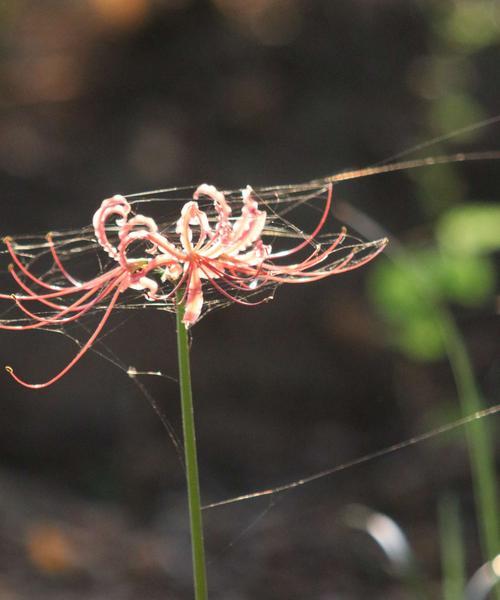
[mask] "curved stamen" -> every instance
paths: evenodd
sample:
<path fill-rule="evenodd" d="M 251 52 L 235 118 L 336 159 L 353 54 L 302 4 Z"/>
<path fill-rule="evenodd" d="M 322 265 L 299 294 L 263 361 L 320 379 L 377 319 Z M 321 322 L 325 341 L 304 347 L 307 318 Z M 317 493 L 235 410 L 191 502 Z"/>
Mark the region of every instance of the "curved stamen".
<path fill-rule="evenodd" d="M 82 306 L 83 302 L 97 292 L 99 288 L 93 289 L 69 306 L 50 317 L 41 317 L 33 313 L 26 308 L 18 298 L 14 297 L 15 302 L 19 309 L 32 319 L 39 322 L 21 326 L 9 326 L 0 323 L 0 329 L 17 330 L 23 330 L 36 329 L 48 325 L 58 323 L 65 323 L 73 321 L 79 318 L 85 314 L 108 295 L 117 284 L 121 283 L 118 281 L 114 281 L 104 289 L 90 302 Z M 76 314 L 66 318 L 62 318 L 66 314 L 76 311 Z"/>
<path fill-rule="evenodd" d="M 232 295 L 223 288 L 211 277 L 203 266 L 200 266 L 200 269 L 203 271 L 207 278 L 214 287 L 217 290 L 224 296 L 230 300 L 238 304 L 246 306 L 256 306 L 263 303 L 267 301 L 267 298 L 261 300 L 256 302 L 252 302 L 244 301 Z"/>
<path fill-rule="evenodd" d="M 13 299 L 19 309 L 32 320 L 37 322 L 21 325 L 8 325 L 0 322 L 0 329 L 9 330 L 26 330 L 37 329 L 50 324 L 59 323 L 63 323 L 74 319 L 64 318 L 64 314 L 68 314 L 70 312 L 76 312 L 76 314 L 72 316 L 77 319 L 81 314 L 83 310 L 81 307 L 74 308 L 76 303 L 74 303 L 69 307 L 64 310 L 59 311 L 56 315 L 48 316 L 43 317 L 32 312 L 27 309 L 20 300 L 13 295 Z"/>
<path fill-rule="evenodd" d="M 80 286 L 81 282 L 73 278 L 67 271 L 62 263 L 53 243 L 52 233 L 49 232 L 46 236 L 49 246 L 50 251 L 52 255 L 54 262 L 60 271 L 63 275 L 72 285 L 76 286 Z"/>
<path fill-rule="evenodd" d="M 312 242 L 322 228 L 325 222 L 330 211 L 333 191 L 333 184 L 331 183 L 327 186 L 328 192 L 325 207 L 320 220 L 313 232 L 302 242 L 294 248 L 284 251 L 278 252 L 274 254 L 271 254 L 269 258 L 280 258 L 297 252 Z"/>
<path fill-rule="evenodd" d="M 96 278 L 83 284 L 79 287 L 71 288 L 66 288 L 57 292 L 46 294 L 38 294 L 32 290 L 19 277 L 11 264 L 9 270 L 11 275 L 16 282 L 29 296 L 15 296 L 22 301 L 37 301 L 44 305 L 57 310 L 65 309 L 66 305 L 60 305 L 50 301 L 46 298 L 59 298 L 60 296 L 69 295 L 76 293 L 80 293 L 86 289 L 99 287 L 111 279 L 116 278 L 123 274 L 123 269 L 119 267 L 102 276 Z"/>
<path fill-rule="evenodd" d="M 37 384 L 32 384 L 28 383 L 19 377 L 9 365 L 5 367 L 6 370 L 16 382 L 28 388 L 35 389 L 39 389 L 47 387 L 51 385 L 63 377 L 66 373 L 70 371 L 75 364 L 83 357 L 95 341 L 108 319 L 113 309 L 122 290 L 121 290 L 120 286 L 118 286 L 101 320 L 91 336 L 73 359 L 57 374 L 49 380 L 43 383 Z"/>
<path fill-rule="evenodd" d="M 28 268 L 24 265 L 17 255 L 15 251 L 12 246 L 12 238 L 6 236 L 3 240 L 8 250 L 8 251 L 16 265 L 24 275 L 30 279 L 35 283 L 41 287 L 52 290 L 64 289 L 57 286 L 52 285 L 48 284 L 39 278 L 32 274 Z"/>
<path fill-rule="evenodd" d="M 267 284 L 266 274 L 263 275 L 262 279 L 258 282 L 259 278 L 260 268 L 254 271 L 251 276 L 242 277 L 235 274 L 229 274 L 225 271 L 220 269 L 212 262 L 200 256 L 200 261 L 212 274 L 215 273 L 219 278 L 223 280 L 234 289 L 245 292 L 254 292 Z M 255 284 L 246 284 L 246 279 L 254 283 Z"/>

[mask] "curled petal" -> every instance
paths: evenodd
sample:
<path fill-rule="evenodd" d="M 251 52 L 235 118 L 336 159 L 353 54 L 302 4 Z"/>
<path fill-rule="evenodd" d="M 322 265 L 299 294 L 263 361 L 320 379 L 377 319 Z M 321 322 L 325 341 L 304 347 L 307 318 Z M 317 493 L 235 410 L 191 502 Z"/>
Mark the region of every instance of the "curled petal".
<path fill-rule="evenodd" d="M 196 200 L 201 196 L 205 195 L 212 199 L 215 209 L 218 214 L 216 229 L 216 236 L 220 237 L 224 244 L 226 242 L 226 238 L 232 234 L 232 228 L 230 222 L 230 218 L 232 210 L 225 198 L 224 193 L 218 190 L 214 186 L 206 184 L 200 184 L 193 195 L 193 199 Z"/>
<path fill-rule="evenodd" d="M 258 209 L 258 203 L 254 198 L 254 193 L 251 187 L 247 186 L 242 192 L 242 198 L 243 204 L 241 215 L 232 225 L 227 221 L 223 232 L 218 234 L 213 238 L 211 243 L 201 250 L 200 254 L 206 257 L 215 258 L 222 255 L 236 255 L 240 252 L 245 250 L 260 240 L 267 216 L 266 212 Z"/>
<path fill-rule="evenodd" d="M 123 226 L 131 209 L 127 200 L 122 195 L 116 195 L 103 201 L 100 208 L 95 213 L 93 219 L 93 225 L 97 241 L 111 258 L 116 258 L 118 253 L 116 247 L 109 242 L 106 231 L 106 224 L 109 218 L 113 216 L 117 217 L 116 222 L 118 226 Z"/>
<path fill-rule="evenodd" d="M 127 285 L 130 289 L 142 291 L 147 291 L 147 295 L 148 299 L 154 300 L 155 296 L 157 296 L 158 290 L 158 284 L 152 279 L 145 276 L 139 276 L 131 278 L 131 282 Z"/>
<path fill-rule="evenodd" d="M 212 233 L 206 213 L 200 210 L 197 202 L 191 201 L 184 205 L 181 212 L 181 216 L 177 222 L 176 231 L 180 236 L 180 240 L 184 250 L 189 253 L 200 248 L 203 244 L 207 237 L 211 237 Z M 194 248 L 192 244 L 193 234 L 190 225 L 198 225 L 200 229 L 199 238 Z"/>
<path fill-rule="evenodd" d="M 248 265 L 253 266 L 262 263 L 270 255 L 272 251 L 272 247 L 269 245 L 264 245 L 262 240 L 258 239 L 254 244 L 252 248 L 247 252 L 243 254 L 239 254 L 236 258 L 241 262 L 245 263 Z"/>
<path fill-rule="evenodd" d="M 267 212 L 258 209 L 258 203 L 254 198 L 254 190 L 248 185 L 242 192 L 243 205 L 241 218 L 235 223 L 234 230 L 234 234 L 235 242 L 239 243 L 238 251 L 245 249 L 260 238 L 267 218 Z"/>
<path fill-rule="evenodd" d="M 151 233 L 158 233 L 158 227 L 156 223 L 152 218 L 141 215 L 136 215 L 121 226 L 119 233 L 120 240 L 122 240 L 133 231 L 143 231 Z"/>
<path fill-rule="evenodd" d="M 161 280 L 165 282 L 168 280 L 175 281 L 182 275 L 183 271 L 182 267 L 177 263 L 171 263 L 173 264 L 165 265 L 163 273 L 161 276 Z"/>

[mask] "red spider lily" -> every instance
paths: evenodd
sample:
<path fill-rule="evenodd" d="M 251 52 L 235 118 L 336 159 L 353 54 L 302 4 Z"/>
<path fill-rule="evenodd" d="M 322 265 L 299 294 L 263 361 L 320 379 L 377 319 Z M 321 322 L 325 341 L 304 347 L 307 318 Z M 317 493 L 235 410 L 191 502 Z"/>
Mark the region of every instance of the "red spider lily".
<path fill-rule="evenodd" d="M 127 200 L 120 195 L 104 200 L 94 215 L 93 222 L 96 240 L 117 266 L 89 281 L 81 282 L 72 277 L 65 268 L 49 233 L 47 240 L 54 264 L 67 282 L 66 286 L 53 285 L 34 275 L 19 257 L 11 237 L 3 239 L 14 263 L 8 269 L 23 293 L 11 295 L 0 294 L 0 298 L 13 299 L 18 308 L 30 319 L 30 323 L 15 325 L 0 321 L 0 328 L 11 330 L 30 330 L 74 321 L 105 301 L 107 306 L 95 330 L 73 359 L 58 373 L 43 384 L 29 384 L 17 376 L 11 367 L 5 368 L 17 382 L 29 388 L 44 388 L 59 380 L 77 363 L 93 344 L 105 325 L 121 294 L 128 289 L 143 291 L 149 301 L 165 301 L 173 299 L 185 305 L 183 321 L 187 328 L 198 322 L 204 305 L 203 286 L 209 284 L 225 298 L 243 305 L 256 305 L 268 299 L 252 302 L 241 297 L 243 293 L 252 294 L 270 284 L 311 282 L 359 267 L 372 259 L 383 250 L 388 240 L 380 240 L 367 245 L 353 246 L 342 259 L 331 259 L 346 237 L 345 229 L 326 247 L 316 241 L 331 209 L 332 185 L 328 185 L 325 205 L 320 220 L 312 233 L 292 248 L 273 253 L 271 247 L 262 241 L 267 218 L 267 212 L 260 209 L 254 192 L 249 186 L 242 191 L 242 214 L 234 220 L 231 216 L 232 210 L 223 193 L 204 183 L 196 189 L 192 200 L 184 204 L 175 230 L 181 244 L 175 244 L 159 231 L 156 221 L 143 215 L 130 216 L 131 208 Z M 208 214 L 199 208 L 197 200 L 203 196 L 212 200 L 216 216 L 215 223 L 211 224 Z M 314 248 L 305 258 L 291 264 L 280 264 L 281 260 L 308 248 Z M 118 238 L 116 245 L 108 239 L 108 221 L 115 219 Z M 30 303 L 50 309 L 50 316 L 40 316 L 28 308 Z M 169 293 L 159 293 L 160 286 L 169 281 Z M 131 249 L 143 251 L 140 258 L 131 257 Z M 361 259 L 354 259 L 361 250 L 365 251 Z M 181 300 L 176 294 L 182 289 Z"/>

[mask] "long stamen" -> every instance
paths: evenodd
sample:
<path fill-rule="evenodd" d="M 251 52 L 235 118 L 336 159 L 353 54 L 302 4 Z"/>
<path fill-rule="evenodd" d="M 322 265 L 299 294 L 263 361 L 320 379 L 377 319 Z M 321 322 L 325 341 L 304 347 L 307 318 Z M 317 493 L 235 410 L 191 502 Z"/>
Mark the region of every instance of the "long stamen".
<path fill-rule="evenodd" d="M 264 269 L 277 270 L 284 272 L 292 272 L 298 270 L 307 270 L 319 264 L 328 258 L 345 238 L 346 236 L 346 231 L 344 228 L 343 230 L 331 245 L 329 246 L 318 255 L 319 250 L 318 248 L 308 257 L 302 262 L 290 265 L 276 265 L 266 261 L 263 266 Z"/>
<path fill-rule="evenodd" d="M 52 255 L 54 262 L 60 271 L 63 275 L 69 282 L 75 286 L 80 286 L 81 283 L 70 275 L 65 268 L 55 248 L 53 241 L 52 233 L 49 232 L 46 236 L 49 246 L 50 251 Z"/>
<path fill-rule="evenodd" d="M 254 268 L 251 275 L 243 277 L 235 274 L 235 269 L 229 266 L 224 268 L 232 270 L 233 274 L 229 274 L 224 270 L 215 266 L 221 262 L 214 263 L 200 256 L 200 261 L 211 273 L 215 273 L 219 278 L 223 280 L 234 289 L 245 292 L 251 291 L 252 292 L 262 287 L 266 284 L 266 274 L 263 274 L 262 281 L 257 284 L 257 280 L 259 279 L 260 268 Z M 246 284 L 246 280 L 253 282 L 250 284 Z"/>
<path fill-rule="evenodd" d="M 28 310 L 18 298 L 14 296 L 15 301 L 20 310 L 34 320 L 39 321 L 37 323 L 21 326 L 9 326 L 0 324 L 0 329 L 21 329 L 23 330 L 41 328 L 42 326 L 57 323 L 65 323 L 73 321 L 79 318 L 85 314 L 107 296 L 118 283 L 114 281 L 100 292 L 92 301 L 86 304 L 82 304 L 85 300 L 94 294 L 99 291 L 99 287 L 94 288 L 72 304 L 51 317 L 41 317 Z M 76 311 L 76 314 L 63 319 L 64 315 Z"/>
<path fill-rule="evenodd" d="M 267 298 L 256 302 L 252 302 L 244 301 L 232 295 L 223 288 L 212 278 L 204 267 L 200 264 L 200 268 L 206 276 L 207 278 L 217 291 L 218 291 L 224 296 L 230 300 L 238 304 L 246 306 L 256 306 L 263 303 L 263 302 L 267 301 Z"/>
<path fill-rule="evenodd" d="M 58 298 L 61 296 L 69 295 L 82 292 L 83 290 L 99 286 L 114 278 L 123 274 L 123 269 L 118 267 L 103 275 L 81 285 L 70 288 L 64 288 L 56 292 L 45 294 L 39 294 L 35 292 L 21 280 L 15 271 L 13 265 L 9 265 L 9 272 L 18 285 L 29 295 L 23 296 L 17 298 L 23 301 L 30 301 L 34 300 L 57 310 L 66 308 L 46 300 L 52 298 Z M 0 296 L 4 298 L 10 298 L 10 295 L 6 296 Z"/>
<path fill-rule="evenodd" d="M 48 284 L 39 278 L 32 274 L 30 270 L 24 265 L 13 248 L 12 243 L 12 238 L 6 236 L 3 240 L 8 250 L 8 251 L 16 265 L 24 275 L 30 279 L 35 283 L 41 287 L 52 290 L 56 290 L 63 289 L 53 285 Z"/>
<path fill-rule="evenodd" d="M 330 183 L 328 186 L 327 201 L 326 199 L 325 207 L 320 220 L 317 225 L 313 232 L 301 243 L 295 247 L 291 249 L 273 254 L 270 255 L 269 258 L 278 258 L 292 254 L 297 252 L 311 243 L 317 235 L 322 228 L 326 220 L 330 210 L 331 206 L 332 197 L 333 189 L 333 184 Z"/>
<path fill-rule="evenodd" d="M 381 253 L 387 244 L 387 239 L 376 242 L 372 247 L 376 249 L 357 262 L 352 262 L 353 258 L 363 250 L 357 249 L 353 249 L 348 255 L 332 268 L 319 271 L 298 271 L 288 274 L 289 278 L 270 273 L 269 279 L 278 283 L 286 283 L 295 284 L 316 281 L 333 275 L 347 272 L 364 265 L 374 259 L 377 255 Z"/>
<path fill-rule="evenodd" d="M 101 320 L 97 326 L 94 332 L 78 353 L 59 373 L 49 380 L 40 384 L 30 384 L 20 378 L 14 371 L 12 367 L 8 366 L 4 367 L 14 380 L 25 387 L 32 389 L 39 389 L 47 387 L 51 385 L 60 379 L 84 356 L 100 333 L 108 319 L 117 301 L 118 297 L 122 290 L 120 286 L 118 286 Z"/>

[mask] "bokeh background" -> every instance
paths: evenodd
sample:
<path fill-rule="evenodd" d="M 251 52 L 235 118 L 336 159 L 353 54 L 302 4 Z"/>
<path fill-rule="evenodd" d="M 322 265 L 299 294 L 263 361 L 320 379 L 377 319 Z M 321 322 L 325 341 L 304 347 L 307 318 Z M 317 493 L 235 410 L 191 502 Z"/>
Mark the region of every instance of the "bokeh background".
<path fill-rule="evenodd" d="M 378 161 L 500 113 L 500 7 L 492 0 L 83 0 L 77 2 L 4 0 L 0 8 L 0 180 L 3 235 L 87 226 L 102 197 L 206 181 L 221 187 L 299 182 Z M 500 378 L 499 323 L 495 301 L 500 185 L 498 162 L 480 161 L 394 173 L 340 184 L 335 189 L 337 217 L 365 235 L 382 231 L 392 236 L 392 250 L 375 265 L 319 284 L 279 289 L 276 300 L 257 309 L 233 307 L 211 313 L 193 331 L 192 353 L 203 495 L 206 502 L 284 483 L 359 457 L 457 419 L 462 413 L 434 306 L 448 310 L 466 344 L 484 407 L 498 402 Z M 149 311 L 116 316 L 105 340 L 124 370 L 91 353 L 59 384 L 37 393 L 22 389 L 5 376 L 0 385 L 0 599 L 72 599 L 191 598 L 190 559 L 183 474 L 177 453 L 144 393 L 124 371 L 128 366 L 177 376 L 173 315 Z M 463 548 L 466 579 L 483 564 L 464 429 L 460 429 L 282 495 L 206 511 L 211 597 L 221 599 L 439 598 L 446 576 L 442 556 L 447 534 L 461 533 L 448 547 Z M 55 372 L 76 349 L 66 337 L 41 332 L 2 335 L 1 360 L 38 381 Z M 412 157 L 498 149 L 498 126 L 491 124 L 407 155 Z M 139 379 L 179 432 L 178 387 L 172 379 L 152 376 Z M 415 560 L 396 541 L 403 531 Z M 498 432 L 494 415 L 485 422 Z M 384 552 L 383 545 L 392 542 L 397 550 Z"/>

